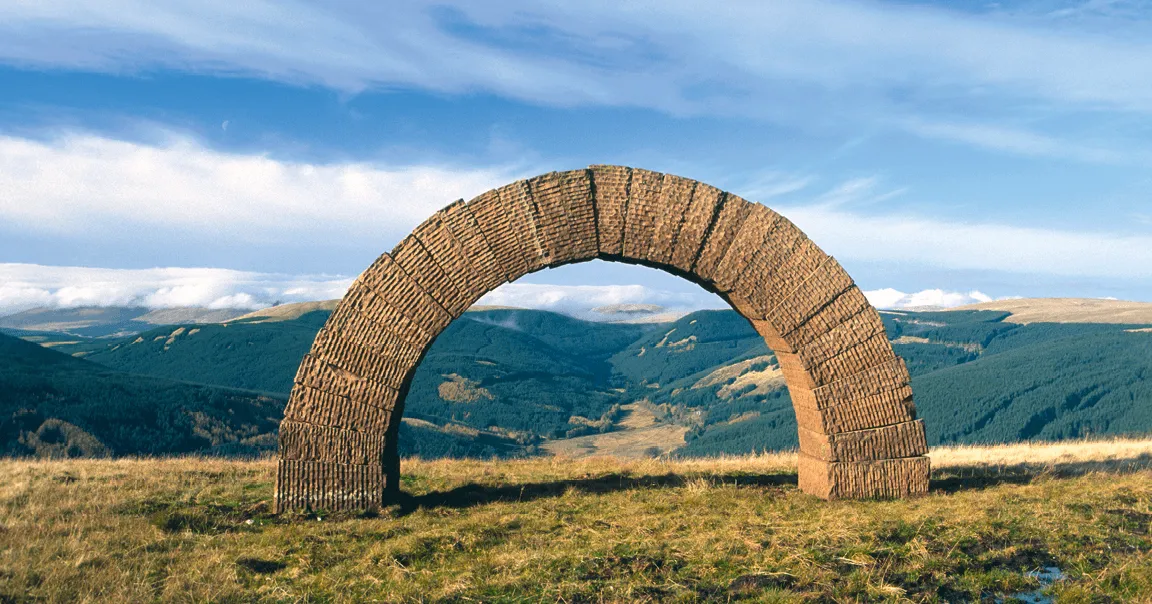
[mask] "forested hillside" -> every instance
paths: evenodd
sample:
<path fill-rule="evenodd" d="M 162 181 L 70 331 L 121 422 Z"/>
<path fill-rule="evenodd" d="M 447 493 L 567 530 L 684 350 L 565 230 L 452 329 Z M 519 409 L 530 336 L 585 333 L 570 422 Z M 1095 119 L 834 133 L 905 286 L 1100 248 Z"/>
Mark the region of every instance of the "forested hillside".
<path fill-rule="evenodd" d="M 132 375 L 69 356 L 0 333 L 0 451 L 7 455 L 77 456 L 138 455 L 203 452 L 212 453 L 254 453 L 274 447 L 276 430 L 285 402 L 283 398 L 215 386 L 182 383 L 156 377 Z"/>
<path fill-rule="evenodd" d="M 407 404 L 402 449 L 427 456 L 533 455 L 541 441 L 625 430 L 631 404 L 641 400 L 661 424 L 676 424 L 688 430 L 678 455 L 693 456 L 795 448 L 796 426 L 788 395 L 773 355 L 747 323 L 733 311 L 703 311 L 660 325 L 593 323 L 543 311 L 504 309 L 467 312 L 437 339 L 417 371 Z M 925 418 L 930 444 L 990 442 L 1152 432 L 1152 334 L 1144 325 L 1008 323 L 1006 311 L 882 312 L 894 348 L 908 363 L 921 417 Z M 141 404 L 169 408 L 165 396 L 189 396 L 198 387 L 205 402 L 185 403 L 186 410 L 203 403 L 209 418 L 221 406 L 249 404 L 209 396 L 247 397 L 282 405 L 298 363 L 329 311 L 320 310 L 282 321 L 169 326 L 118 340 L 84 340 L 54 344 L 54 348 L 86 355 L 84 367 L 127 379 L 98 365 L 163 379 L 133 377 L 121 405 L 74 403 L 80 408 L 104 409 L 95 415 L 131 423 Z M 173 451 L 218 446 L 211 441 L 166 439 Z M 171 380 L 243 389 L 243 393 L 182 384 L 177 389 Z M 3 379 L 28 382 L 21 370 L 10 364 Z M 29 400 L 55 400 L 52 394 L 28 395 L 35 387 L 21 386 Z M 274 429 L 274 421 L 252 424 L 260 434 Z M 156 422 L 195 434 L 192 424 Z M 30 360 L 50 351 L 25 345 Z M 55 366 L 81 362 L 55 353 Z M 108 440 L 109 450 L 119 453 L 123 447 Z M 17 438 L 10 428 L 4 442 Z M 154 398 L 150 389 L 169 393 Z"/>
<path fill-rule="evenodd" d="M 256 455 L 275 450 L 277 430 L 287 398 L 282 394 L 266 394 L 226 387 L 190 383 L 123 372 L 58 352 L 0 333 L 0 455 L 55 457 L 95 457 L 119 455 L 159 455 L 182 454 Z M 401 453 L 429 457 L 481 457 L 522 455 L 526 449 L 519 443 L 500 435 L 457 427 L 437 427 L 415 421 L 401 425 Z"/>

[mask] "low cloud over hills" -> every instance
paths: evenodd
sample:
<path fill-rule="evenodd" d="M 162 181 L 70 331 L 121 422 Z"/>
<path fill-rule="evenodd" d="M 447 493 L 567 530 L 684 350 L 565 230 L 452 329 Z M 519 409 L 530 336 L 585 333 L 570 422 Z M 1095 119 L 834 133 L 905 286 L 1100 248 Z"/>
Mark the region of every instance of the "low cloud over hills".
<path fill-rule="evenodd" d="M 113 269 L 0 263 L 0 317 L 34 309 L 131 308 L 143 310 L 129 319 L 149 311 L 183 309 L 184 315 L 154 315 L 156 324 L 224 320 L 232 314 L 241 314 L 282 304 L 340 299 L 354 278 L 346 275 L 296 275 L 208 268 Z M 572 285 L 518 282 L 504 285 L 482 297 L 478 305 L 550 310 L 593 320 L 612 320 L 604 309 L 640 308 L 659 305 L 661 316 L 670 320 L 696 310 L 728 308 L 720 298 L 694 286 L 673 291 L 658 286 L 635 284 Z M 951 291 L 938 288 L 909 293 L 890 288 L 865 291 L 877 308 L 945 308 L 994 300 L 980 291 Z M 224 311 L 214 316 L 206 311 Z"/>

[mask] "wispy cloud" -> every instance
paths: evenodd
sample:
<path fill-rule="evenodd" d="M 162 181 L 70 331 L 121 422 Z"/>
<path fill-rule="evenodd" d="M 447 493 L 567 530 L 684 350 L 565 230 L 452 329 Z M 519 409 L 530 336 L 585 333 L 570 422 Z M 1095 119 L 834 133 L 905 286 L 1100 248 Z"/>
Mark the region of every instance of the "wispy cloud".
<path fill-rule="evenodd" d="M 856 205 L 867 205 L 874 204 L 901 196 L 909 190 L 906 186 L 888 190 L 881 190 L 882 179 L 877 176 L 868 176 L 849 179 L 813 199 L 812 204 L 828 209 L 832 209 L 851 204 Z"/>
<path fill-rule="evenodd" d="M 255 309 L 269 306 L 275 303 L 333 299 L 342 297 L 352 281 L 352 277 L 324 275 L 286 275 L 213 268 L 159 268 L 138 270 L 51 266 L 24 264 L 0 264 L 0 314 L 8 314 L 35 307 L 66 308 L 89 306 L 140 306 L 154 308 L 198 307 Z"/>
<path fill-rule="evenodd" d="M 1031 274 L 1115 278 L 1134 280 L 1152 278 L 1152 237 L 1108 232 L 1074 231 L 974 222 L 953 222 L 910 215 L 890 214 L 867 215 L 820 205 L 776 208 L 792 220 L 827 251 L 843 260 L 861 262 L 877 261 L 943 269 L 969 269 Z"/>
<path fill-rule="evenodd" d="M 913 119 L 900 121 L 901 126 L 912 133 L 927 138 L 944 140 L 1022 156 L 1077 160 L 1086 163 L 1141 165 L 1152 165 L 1152 159 L 1145 151 L 1122 152 L 1104 147 L 1096 147 L 1083 143 L 1061 139 L 1025 130 L 977 123 L 937 122 Z"/>
<path fill-rule="evenodd" d="M 174 1 L 75 1 L 7 3 L 0 11 L 0 57 L 11 63 L 111 71 L 161 67 L 257 76 L 355 90 L 376 86 L 405 85 L 448 91 L 482 90 L 535 102 L 645 106 L 673 112 L 786 112 L 798 85 L 819 103 L 831 96 L 853 99 L 849 106 L 873 106 L 913 87 L 929 99 L 941 92 L 993 97 L 1015 102 L 1037 100 L 1148 111 L 1152 109 L 1152 51 L 1145 32 L 1129 24 L 1122 35 L 1104 35 L 1096 20 L 1079 29 L 1074 15 L 1054 27 L 1032 15 L 959 13 L 939 8 L 840 1 L 728 3 L 720 9 L 685 0 L 629 3 L 595 0 L 573 4 L 498 0 L 479 4 L 460 1 L 373 3 Z"/>

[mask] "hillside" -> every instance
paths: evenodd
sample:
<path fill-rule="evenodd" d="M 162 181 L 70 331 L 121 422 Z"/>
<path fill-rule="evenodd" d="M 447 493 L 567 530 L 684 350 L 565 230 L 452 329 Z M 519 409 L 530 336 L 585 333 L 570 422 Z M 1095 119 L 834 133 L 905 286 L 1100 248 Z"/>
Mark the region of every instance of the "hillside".
<path fill-rule="evenodd" d="M 105 344 L 103 349 L 90 351 L 83 358 L 121 370 L 192 382 L 216 384 L 286 396 L 290 390 L 297 367 L 330 313 L 323 311 L 313 311 L 295 319 L 268 323 L 240 321 L 221 324 L 168 326 L 147 330 L 133 336 Z"/>
<path fill-rule="evenodd" d="M 149 376 L 132 375 L 69 356 L 0 333 L 0 453 L 7 455 L 33 455 L 55 457 L 189 453 L 257 453 L 275 448 L 275 430 L 282 415 L 285 399 L 215 386 L 187 384 Z"/>
<path fill-rule="evenodd" d="M 123 372 L 0 334 L 0 455 L 52 457 L 148 455 L 164 455 L 194 453 L 226 455 L 256 455 L 276 450 L 276 433 L 287 397 L 281 394 L 264 394 L 233 388 L 192 383 Z M 524 444 L 500 434 L 455 425 L 437 426 L 413 420 L 401 424 L 401 453 L 429 457 L 499 457 L 524 455 Z"/>
<path fill-rule="evenodd" d="M 403 504 L 368 513 L 271 515 L 275 462 L 190 458 L 159 460 L 0 461 L 0 601 L 99 601 L 340 602 L 346 601 L 619 602 L 689 601 L 828 602 L 889 601 L 936 602 L 1005 601 L 1152 602 L 1152 441 L 1131 441 L 972 449 L 932 449 L 933 471 L 929 495 L 904 501 L 820 501 L 797 490 L 794 454 L 703 460 L 536 459 L 511 461 L 403 460 Z"/>
<path fill-rule="evenodd" d="M 772 353 L 744 320 L 732 311 L 701 311 L 667 324 L 626 324 L 584 321 L 549 312 L 520 309 L 489 309 L 469 311 L 439 337 L 417 371 L 408 400 L 402 445 L 427 455 L 521 455 L 545 450 L 579 454 L 670 451 L 676 456 L 702 456 L 795 448 L 797 429 L 788 394 Z M 1144 378 L 1152 368 L 1152 335 L 1145 324 L 1007 322 L 1008 311 L 971 310 L 931 312 L 882 312 L 891 340 L 912 371 L 920 416 L 925 419 L 931 444 L 995 442 L 1152 433 L 1152 395 Z M 316 310 L 274 321 L 243 319 L 224 324 L 168 326 L 119 340 L 85 340 L 71 344 L 47 344 L 122 371 L 286 396 L 298 363 L 329 312 Z M 639 427 L 636 404 L 651 421 Z"/>
<path fill-rule="evenodd" d="M 1024 324 L 1041 322 L 1056 323 L 1103 323 L 1126 324 L 1152 324 L 1152 303 L 1101 299 L 1075 298 L 1027 298 L 994 301 L 960 307 L 954 310 L 964 311 L 971 310 L 991 310 L 1012 313 L 1004 321 Z"/>

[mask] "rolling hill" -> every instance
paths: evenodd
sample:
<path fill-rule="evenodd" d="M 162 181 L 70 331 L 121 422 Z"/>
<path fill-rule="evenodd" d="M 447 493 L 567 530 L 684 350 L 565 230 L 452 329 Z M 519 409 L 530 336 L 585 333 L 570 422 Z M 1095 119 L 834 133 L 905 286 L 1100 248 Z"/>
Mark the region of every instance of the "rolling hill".
<path fill-rule="evenodd" d="M 79 307 L 62 309 L 52 308 L 38 308 L 0 317 L 0 330 L 15 330 L 21 332 L 35 332 L 65 334 L 84 337 L 118 337 L 134 334 L 158 325 L 222 322 L 243 315 L 248 311 L 240 309 L 213 309 L 194 307 L 151 310 L 143 307 Z"/>
<path fill-rule="evenodd" d="M 184 383 L 156 377 L 129 374 L 0 334 L 0 451 L 8 455 L 32 455 L 55 457 L 200 453 L 255 454 L 275 447 L 275 433 L 285 402 L 283 398 L 217 386 Z"/>
<path fill-rule="evenodd" d="M 407 404 L 402 449 L 428 456 L 530 455 L 542 449 L 572 452 L 659 450 L 682 456 L 703 456 L 795 448 L 797 432 L 788 394 L 773 355 L 747 323 L 733 311 L 700 311 L 665 324 L 589 322 L 550 312 L 502 308 L 469 311 L 438 338 L 417 371 Z M 934 312 L 882 312 L 885 324 L 897 353 L 904 357 L 911 371 L 920 414 L 927 422 L 929 443 L 977 443 L 1152 432 L 1152 392 L 1145 379 L 1152 370 L 1152 336 L 1147 324 L 1012 322 L 1009 310 L 957 310 Z M 122 339 L 55 346 L 122 372 L 258 392 L 281 400 L 288 392 L 297 365 L 329 313 L 325 308 L 280 309 L 274 320 L 253 316 L 220 324 L 167 326 Z M 586 439 L 565 445 L 561 439 Z"/>

